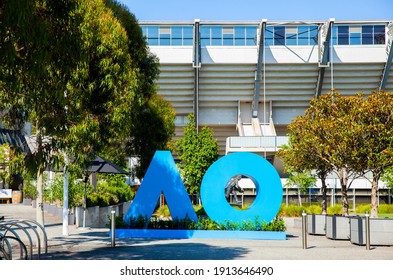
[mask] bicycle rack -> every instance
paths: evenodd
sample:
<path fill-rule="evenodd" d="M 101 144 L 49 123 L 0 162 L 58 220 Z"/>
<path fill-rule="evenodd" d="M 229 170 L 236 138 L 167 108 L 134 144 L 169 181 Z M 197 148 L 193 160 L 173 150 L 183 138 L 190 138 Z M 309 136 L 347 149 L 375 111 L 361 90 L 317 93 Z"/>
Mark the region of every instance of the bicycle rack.
<path fill-rule="evenodd" d="M 6 252 L 4 247 L 2 244 L 6 244 L 10 256 L 12 256 L 12 247 L 10 243 L 7 239 L 8 238 L 16 240 L 21 244 L 20 249 L 21 259 L 23 256 L 23 252 L 26 252 L 26 259 L 28 258 L 27 249 L 26 245 L 20 236 L 17 231 L 22 231 L 26 236 L 28 240 L 29 244 L 29 253 L 30 259 L 33 259 L 33 252 L 34 244 L 31 232 L 32 231 L 34 232 L 37 242 L 37 255 L 39 260 L 41 253 L 41 247 L 44 247 L 45 254 L 48 252 L 47 235 L 44 228 L 40 224 L 33 220 L 27 219 L 21 219 L 17 220 L 5 220 L 0 222 L 0 238 L 4 242 L 0 243 L 0 248 L 3 254 Z M 38 231 L 38 227 L 41 230 L 43 239 L 42 242 Z M 13 236 L 7 234 L 11 232 Z"/>

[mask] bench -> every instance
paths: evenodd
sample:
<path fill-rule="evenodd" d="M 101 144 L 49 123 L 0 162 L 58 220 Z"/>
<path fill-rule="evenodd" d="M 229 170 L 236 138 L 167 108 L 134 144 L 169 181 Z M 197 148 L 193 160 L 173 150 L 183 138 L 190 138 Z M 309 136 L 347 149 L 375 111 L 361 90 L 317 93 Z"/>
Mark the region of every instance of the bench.
<path fill-rule="evenodd" d="M 6 201 L 7 204 L 10 204 L 11 203 L 12 195 L 12 189 L 0 189 L 0 201 Z"/>

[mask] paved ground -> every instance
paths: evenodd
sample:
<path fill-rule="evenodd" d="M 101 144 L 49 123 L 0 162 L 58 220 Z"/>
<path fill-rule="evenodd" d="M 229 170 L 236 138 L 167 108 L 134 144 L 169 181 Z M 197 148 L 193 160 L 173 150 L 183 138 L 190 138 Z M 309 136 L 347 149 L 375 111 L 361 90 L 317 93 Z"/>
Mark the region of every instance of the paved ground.
<path fill-rule="evenodd" d="M 348 241 L 336 241 L 328 239 L 324 236 L 307 236 L 308 249 L 302 249 L 302 243 L 300 223 L 299 219 L 286 219 L 287 229 L 287 240 L 283 241 L 256 240 L 202 239 L 176 239 L 156 240 L 140 239 L 136 240 L 126 239 L 116 239 L 116 247 L 112 248 L 109 236 L 109 229 L 95 228 L 82 230 L 69 225 L 69 236 L 62 236 L 62 225 L 59 219 L 45 213 L 45 226 L 48 237 L 48 253 L 42 255 L 40 259 L 73 259 L 94 260 L 98 259 L 105 260 L 130 260 L 134 259 L 145 260 L 259 260 L 347 260 L 393 260 L 393 246 L 373 246 L 368 252 L 364 246 L 353 245 Z M 35 219 L 35 208 L 18 204 L 0 204 L 0 216 L 5 216 L 6 219 L 17 219 L 22 218 Z"/>

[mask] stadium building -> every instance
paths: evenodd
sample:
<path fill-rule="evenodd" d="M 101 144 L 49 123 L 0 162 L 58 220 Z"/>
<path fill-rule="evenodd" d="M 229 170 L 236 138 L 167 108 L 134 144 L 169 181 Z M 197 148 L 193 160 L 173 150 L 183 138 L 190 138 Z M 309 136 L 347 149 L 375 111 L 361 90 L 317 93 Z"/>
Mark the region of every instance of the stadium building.
<path fill-rule="evenodd" d="M 172 103 L 176 112 L 176 137 L 181 137 L 188 114 L 194 113 L 199 128 L 206 125 L 212 129 L 219 143 L 221 155 L 239 151 L 250 151 L 262 155 L 272 162 L 281 175 L 283 171 L 282 163 L 275 156 L 276 151 L 287 142 L 287 125 L 298 115 L 302 115 L 309 105 L 311 99 L 334 89 L 345 95 L 352 95 L 358 92 L 370 93 L 378 89 L 393 91 L 393 75 L 390 70 L 392 62 L 393 21 L 341 21 L 330 19 L 326 21 L 206 21 L 196 20 L 192 22 L 158 22 L 144 21 L 140 23 L 150 49 L 160 60 L 159 94 Z"/>

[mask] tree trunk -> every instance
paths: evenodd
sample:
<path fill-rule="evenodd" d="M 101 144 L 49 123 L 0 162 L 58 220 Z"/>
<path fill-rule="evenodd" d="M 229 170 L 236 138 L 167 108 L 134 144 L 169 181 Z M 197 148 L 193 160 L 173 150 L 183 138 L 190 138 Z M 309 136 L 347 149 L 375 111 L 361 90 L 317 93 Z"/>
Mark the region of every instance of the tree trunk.
<path fill-rule="evenodd" d="M 36 201 L 37 199 L 36 216 L 36 221 L 44 227 L 44 210 L 43 199 L 44 201 L 43 192 L 43 174 L 44 170 L 42 162 L 38 162 L 37 181 L 37 194 Z M 38 154 L 42 153 L 42 136 L 39 129 L 38 128 L 39 126 L 37 125 L 37 130 L 36 134 L 37 140 L 37 152 Z"/>
<path fill-rule="evenodd" d="M 349 215 L 348 208 L 348 198 L 347 189 L 348 177 L 347 172 L 343 169 L 339 171 L 339 176 L 341 188 L 342 196 L 341 194 L 342 206 L 342 216 L 347 216 Z"/>
<path fill-rule="evenodd" d="M 380 178 L 381 174 L 379 171 L 373 171 L 373 176 L 371 194 L 371 210 L 370 217 L 373 218 L 378 218 L 378 199 L 377 195 L 378 189 L 378 182 Z"/>
<path fill-rule="evenodd" d="M 322 214 L 326 214 L 327 212 L 327 192 L 326 177 L 321 177 L 322 187 Z"/>
<path fill-rule="evenodd" d="M 36 217 L 36 221 L 44 227 L 44 216 L 43 197 L 43 168 L 41 167 L 38 168 L 37 179 L 37 196 L 36 201 L 37 199 Z"/>

